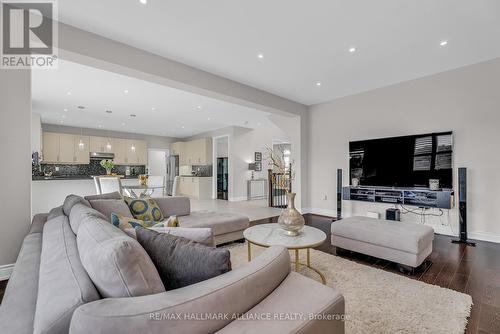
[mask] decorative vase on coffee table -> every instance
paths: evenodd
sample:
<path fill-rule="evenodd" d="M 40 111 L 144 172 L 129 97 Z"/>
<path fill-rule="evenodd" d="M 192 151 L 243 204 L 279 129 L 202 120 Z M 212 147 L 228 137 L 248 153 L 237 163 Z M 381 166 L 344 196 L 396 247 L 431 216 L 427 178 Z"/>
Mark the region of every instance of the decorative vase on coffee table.
<path fill-rule="evenodd" d="M 285 231 L 287 235 L 292 236 L 298 236 L 299 232 L 305 225 L 305 221 L 303 217 L 300 213 L 295 207 L 294 202 L 296 194 L 294 193 L 287 193 L 287 208 L 282 211 L 278 219 L 278 223 L 281 228 Z"/>

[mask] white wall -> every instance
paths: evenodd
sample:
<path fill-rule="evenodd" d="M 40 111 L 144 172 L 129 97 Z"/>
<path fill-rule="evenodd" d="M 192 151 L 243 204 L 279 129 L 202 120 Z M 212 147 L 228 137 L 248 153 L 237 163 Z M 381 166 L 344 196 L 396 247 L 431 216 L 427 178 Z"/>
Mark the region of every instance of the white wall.
<path fill-rule="evenodd" d="M 278 139 L 284 141 L 288 140 L 288 136 L 279 128 L 270 122 L 253 130 L 251 129 L 233 126 L 197 135 L 186 140 L 186 141 L 199 138 L 208 137 L 215 137 L 227 135 L 229 139 L 229 153 L 228 158 L 229 179 L 228 192 L 230 201 L 238 201 L 247 199 L 247 185 L 246 181 L 251 178 L 251 171 L 248 170 L 248 164 L 254 161 L 254 153 L 259 152 L 263 153 L 262 171 L 254 173 L 255 178 L 267 178 L 267 172 L 268 164 L 265 160 L 266 154 L 266 147 L 272 147 L 273 139 Z"/>
<path fill-rule="evenodd" d="M 31 124 L 31 152 L 37 152 L 41 153 L 42 132 L 41 123 L 41 117 L 39 113 L 32 113 Z"/>
<path fill-rule="evenodd" d="M 0 154 L 3 160 L 0 166 L 0 174 L 2 178 L 2 192 L 0 192 L 0 209 L 1 213 L 0 226 L 0 272 L 5 273 L 4 266 L 14 263 L 20 249 L 22 241 L 29 229 L 31 200 L 30 192 L 31 174 L 31 72 L 27 70 L 0 70 L 0 131 L 1 135 L 0 148 Z"/>
<path fill-rule="evenodd" d="M 179 141 L 179 139 L 171 137 L 164 137 L 133 133 L 110 131 L 103 130 L 97 129 L 93 129 L 83 128 L 83 135 L 96 136 L 109 137 L 113 138 L 134 139 L 145 140 L 148 148 L 161 149 L 169 149 L 171 143 Z M 72 134 L 81 134 L 82 129 L 78 127 L 65 126 L 50 124 L 42 124 L 42 130 L 49 132 L 56 132 Z"/>
<path fill-rule="evenodd" d="M 309 166 L 309 211 L 330 214 L 335 214 L 336 168 L 344 169 L 344 184 L 348 184 L 348 143 L 353 140 L 453 130 L 454 139 L 454 185 L 457 192 L 457 167 L 468 167 L 468 219 L 469 237 L 500 242 L 500 196 L 498 190 L 500 183 L 500 157 L 497 146 L 500 141 L 500 59 L 490 61 L 368 92 L 335 100 L 330 102 L 310 107 L 309 148 L 310 161 Z M 428 222 L 439 232 L 456 234 L 458 230 L 457 207 L 441 218 L 428 218 Z M 343 211 L 345 215 L 362 214 L 369 210 L 383 213 L 388 205 L 343 201 Z M 419 220 L 417 216 L 404 215 L 404 220 Z M 442 226 L 449 223 L 453 226 Z"/>

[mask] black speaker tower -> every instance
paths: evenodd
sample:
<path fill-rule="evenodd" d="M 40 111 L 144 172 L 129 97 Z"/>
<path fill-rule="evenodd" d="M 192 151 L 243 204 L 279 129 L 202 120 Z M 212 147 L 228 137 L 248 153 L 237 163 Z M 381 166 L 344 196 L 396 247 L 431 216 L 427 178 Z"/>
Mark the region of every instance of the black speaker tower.
<path fill-rule="evenodd" d="M 339 220 L 343 217 L 341 217 L 342 213 L 342 169 L 337 169 L 337 216 L 337 220 Z"/>
<path fill-rule="evenodd" d="M 470 246 L 476 246 L 476 243 L 472 242 L 468 240 L 467 231 L 467 169 L 463 167 L 458 168 L 458 180 L 459 186 L 458 190 L 459 204 L 459 228 L 460 230 L 459 235 L 459 239 L 453 240 L 452 239 L 452 243 L 459 243 L 464 244 Z"/>

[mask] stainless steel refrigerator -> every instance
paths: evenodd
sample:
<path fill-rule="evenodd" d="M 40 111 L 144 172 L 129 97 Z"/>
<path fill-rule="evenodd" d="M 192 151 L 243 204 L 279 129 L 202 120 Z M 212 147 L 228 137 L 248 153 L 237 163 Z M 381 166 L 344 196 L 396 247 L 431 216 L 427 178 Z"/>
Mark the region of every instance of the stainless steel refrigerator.
<path fill-rule="evenodd" d="M 166 167 L 166 191 L 167 195 L 172 196 L 174 180 L 175 176 L 179 176 L 179 156 L 177 155 L 171 155 L 167 157 L 166 162 L 167 166 Z"/>

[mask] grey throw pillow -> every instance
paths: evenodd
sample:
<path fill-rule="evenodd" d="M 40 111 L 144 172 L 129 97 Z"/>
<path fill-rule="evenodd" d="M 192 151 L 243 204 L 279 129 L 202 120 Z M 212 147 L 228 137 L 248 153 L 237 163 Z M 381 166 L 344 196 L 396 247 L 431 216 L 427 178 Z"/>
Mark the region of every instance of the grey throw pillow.
<path fill-rule="evenodd" d="M 123 199 L 120 193 L 116 191 L 116 192 L 109 193 L 96 195 L 90 195 L 83 197 L 88 201 L 90 201 L 104 199 Z"/>
<path fill-rule="evenodd" d="M 167 291 L 179 288 L 209 279 L 227 272 L 231 270 L 230 253 L 228 249 L 220 249 L 209 247 L 181 237 L 163 233 L 159 233 L 155 231 L 137 226 L 136 231 L 137 240 L 147 252 L 154 264 Z"/>
<path fill-rule="evenodd" d="M 131 217 L 132 215 L 128 206 L 123 199 L 100 199 L 94 200 L 89 201 L 92 208 L 98 211 L 103 214 L 106 218 L 106 220 L 111 221 L 111 214 L 114 213 L 127 217 Z"/>

